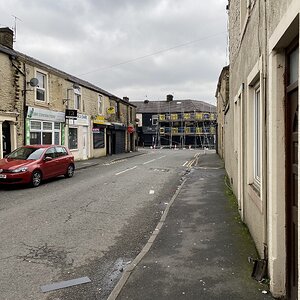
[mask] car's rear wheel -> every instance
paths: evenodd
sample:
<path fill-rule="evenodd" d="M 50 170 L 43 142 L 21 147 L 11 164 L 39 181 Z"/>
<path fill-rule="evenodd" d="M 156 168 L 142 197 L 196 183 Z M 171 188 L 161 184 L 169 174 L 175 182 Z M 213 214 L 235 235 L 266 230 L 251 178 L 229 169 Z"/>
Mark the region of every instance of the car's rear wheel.
<path fill-rule="evenodd" d="M 70 178 L 73 177 L 74 173 L 74 169 L 75 169 L 73 164 L 70 164 L 67 169 L 67 171 L 65 175 L 66 178 Z"/>
<path fill-rule="evenodd" d="M 40 184 L 42 180 L 42 175 L 40 171 L 37 170 L 32 173 L 31 184 L 32 187 L 38 187 Z"/>

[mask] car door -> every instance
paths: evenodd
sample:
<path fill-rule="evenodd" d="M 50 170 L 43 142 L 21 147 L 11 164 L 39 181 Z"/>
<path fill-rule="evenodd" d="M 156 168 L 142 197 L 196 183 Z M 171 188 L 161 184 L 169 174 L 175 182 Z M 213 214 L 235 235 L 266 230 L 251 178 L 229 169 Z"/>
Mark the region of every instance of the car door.
<path fill-rule="evenodd" d="M 59 174 L 59 175 L 63 175 L 66 174 L 67 169 L 68 165 L 68 161 L 67 152 L 64 147 L 58 146 L 55 147 L 55 153 L 57 162 L 57 166 Z"/>
<path fill-rule="evenodd" d="M 57 168 L 57 163 L 55 153 L 55 147 L 50 147 L 52 148 L 47 149 L 44 155 L 42 166 L 43 177 L 46 178 L 54 177 L 57 176 L 58 173 Z M 46 158 L 50 156 L 51 160 L 47 160 Z"/>

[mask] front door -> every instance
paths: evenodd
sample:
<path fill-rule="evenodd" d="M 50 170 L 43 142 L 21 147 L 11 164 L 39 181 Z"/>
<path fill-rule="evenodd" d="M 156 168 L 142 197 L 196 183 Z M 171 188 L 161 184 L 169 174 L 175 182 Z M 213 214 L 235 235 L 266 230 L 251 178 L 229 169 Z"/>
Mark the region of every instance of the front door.
<path fill-rule="evenodd" d="M 297 299 L 298 287 L 298 84 L 299 52 L 299 45 L 295 45 L 287 52 L 287 69 L 286 104 L 286 148 L 287 152 L 286 163 L 286 183 L 287 197 L 286 201 L 287 221 L 287 285 L 288 297 L 293 300 Z"/>
<path fill-rule="evenodd" d="M 6 121 L 2 123 L 2 142 L 3 148 L 2 146 L 3 152 L 3 157 L 11 152 L 11 138 L 10 125 L 8 121 Z"/>
<path fill-rule="evenodd" d="M 83 158 L 84 160 L 88 158 L 88 127 L 84 126 L 82 127 L 83 141 L 82 156 L 82 160 Z"/>

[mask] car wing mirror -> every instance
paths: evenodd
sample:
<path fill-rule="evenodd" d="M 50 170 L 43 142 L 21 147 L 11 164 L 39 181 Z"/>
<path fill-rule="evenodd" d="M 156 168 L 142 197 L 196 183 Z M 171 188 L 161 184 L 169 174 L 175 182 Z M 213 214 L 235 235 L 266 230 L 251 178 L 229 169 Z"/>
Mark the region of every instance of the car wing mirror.
<path fill-rule="evenodd" d="M 51 161 L 52 159 L 52 157 L 48 156 L 47 155 L 44 159 L 44 161 Z"/>

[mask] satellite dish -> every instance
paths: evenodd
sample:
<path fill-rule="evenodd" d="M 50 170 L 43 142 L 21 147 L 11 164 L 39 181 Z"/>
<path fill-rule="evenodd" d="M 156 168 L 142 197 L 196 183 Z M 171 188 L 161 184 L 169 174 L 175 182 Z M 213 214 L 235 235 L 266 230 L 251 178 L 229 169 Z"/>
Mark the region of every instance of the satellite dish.
<path fill-rule="evenodd" d="M 39 82 L 37 78 L 32 78 L 29 82 L 29 83 L 31 87 L 35 87 L 38 86 Z"/>

